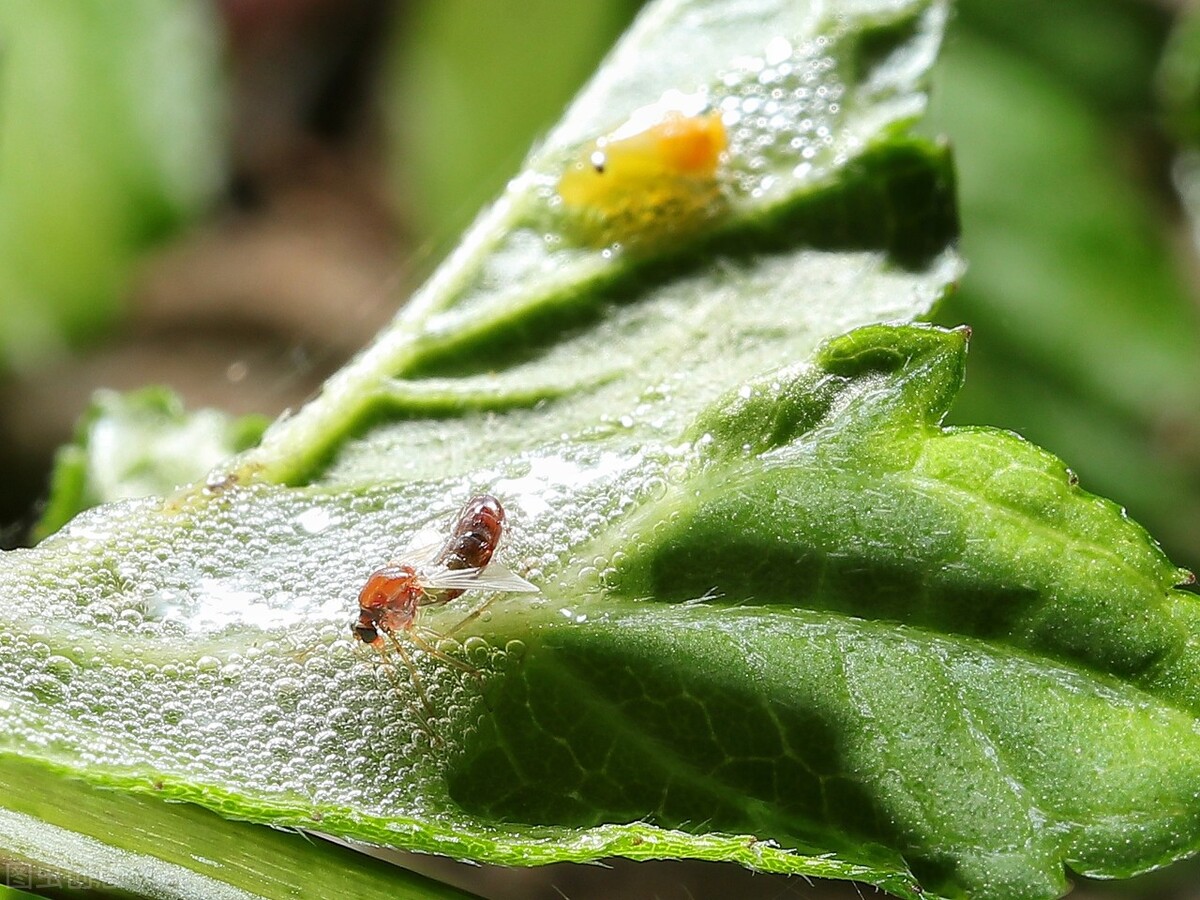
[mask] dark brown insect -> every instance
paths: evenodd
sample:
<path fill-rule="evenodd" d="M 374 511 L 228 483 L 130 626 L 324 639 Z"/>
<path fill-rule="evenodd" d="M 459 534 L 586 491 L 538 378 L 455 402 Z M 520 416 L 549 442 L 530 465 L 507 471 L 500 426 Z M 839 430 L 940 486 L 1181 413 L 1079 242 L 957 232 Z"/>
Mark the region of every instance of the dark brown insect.
<path fill-rule="evenodd" d="M 359 616 L 352 629 L 356 638 L 386 656 L 390 649 L 398 655 L 410 672 L 427 712 L 432 712 L 410 654 L 397 636 L 402 636 L 431 656 L 478 677 L 478 673 L 468 665 L 438 650 L 434 645 L 441 634 L 417 625 L 417 615 L 420 607 L 442 605 L 457 598 L 467 591 L 524 592 L 538 589 L 523 578 L 491 561 L 503 533 L 505 515 L 501 503 L 492 495 L 479 495 L 468 501 L 455 520 L 449 538 L 439 545 L 409 550 L 400 561 L 391 562 L 371 574 L 359 595 Z M 456 625 L 454 631 L 479 615 L 490 601 L 486 601 Z"/>

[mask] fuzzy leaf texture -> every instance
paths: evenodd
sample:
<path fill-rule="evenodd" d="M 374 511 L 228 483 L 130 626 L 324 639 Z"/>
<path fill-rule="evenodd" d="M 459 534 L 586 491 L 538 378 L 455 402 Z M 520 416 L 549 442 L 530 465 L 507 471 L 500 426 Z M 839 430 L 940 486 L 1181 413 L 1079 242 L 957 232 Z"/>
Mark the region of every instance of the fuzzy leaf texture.
<path fill-rule="evenodd" d="M 958 275 L 951 169 L 946 149 L 910 137 L 947 10 L 932 0 L 821 3 L 695 0 L 651 5 L 504 194 L 378 341 L 329 382 L 321 395 L 207 480 L 164 498 L 115 502 L 84 513 L 36 548 L 0 556 L 0 746 L 23 766 L 73 772 L 96 784 L 198 803 L 224 815 L 487 862 L 526 865 L 614 856 L 727 860 L 770 871 L 869 881 L 899 896 L 1054 897 L 1067 889 L 1066 871 L 1126 876 L 1193 852 L 1200 841 L 1197 606 L 1155 543 L 1112 504 L 1081 491 L 1061 462 L 1007 432 L 939 424 L 963 379 L 967 331 L 898 324 L 925 316 Z M 357 647 L 348 630 L 364 578 L 430 527 L 443 531 L 466 498 L 486 490 L 502 499 L 510 518 L 498 559 L 536 584 L 538 594 L 501 596 L 464 625 L 473 595 L 419 614 L 423 627 L 454 634 L 434 657 L 411 648 L 417 674 Z M 637 204 L 637 178 L 612 170 L 618 189 L 572 209 L 557 192 L 558 179 L 639 108 L 700 101 L 699 117 L 719 110 L 729 137 L 719 174 L 670 182 L 667 220 Z M 633 159 L 654 169 L 660 158 L 642 147 Z"/>

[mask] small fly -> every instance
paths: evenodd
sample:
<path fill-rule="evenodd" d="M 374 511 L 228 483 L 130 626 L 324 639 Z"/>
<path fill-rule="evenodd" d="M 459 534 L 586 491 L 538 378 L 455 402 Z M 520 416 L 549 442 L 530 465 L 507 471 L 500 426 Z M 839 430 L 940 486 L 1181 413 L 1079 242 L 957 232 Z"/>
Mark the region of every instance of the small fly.
<path fill-rule="evenodd" d="M 458 514 L 447 540 L 407 551 L 399 561 L 391 562 L 370 574 L 358 597 L 359 615 L 352 628 L 355 638 L 386 656 L 390 648 L 408 668 L 428 714 L 433 713 L 410 653 L 399 638 L 403 637 L 425 653 L 478 678 L 477 670 L 435 648 L 437 639 L 450 635 L 483 613 L 495 596 L 482 602 L 447 633 L 439 633 L 416 624 L 421 607 L 445 605 L 468 591 L 511 592 L 536 592 L 539 588 L 492 560 L 504 530 L 505 513 L 498 499 L 487 494 L 472 497 Z"/>

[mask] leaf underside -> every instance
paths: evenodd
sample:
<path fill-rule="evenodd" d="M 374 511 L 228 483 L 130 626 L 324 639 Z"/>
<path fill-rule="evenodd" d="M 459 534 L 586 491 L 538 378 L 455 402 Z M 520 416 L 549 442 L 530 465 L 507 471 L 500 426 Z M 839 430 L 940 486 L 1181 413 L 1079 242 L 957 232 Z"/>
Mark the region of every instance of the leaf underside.
<path fill-rule="evenodd" d="M 1007 432 L 939 424 L 962 383 L 968 332 L 899 324 L 926 315 L 959 273 L 948 153 L 909 136 L 946 12 L 940 2 L 850 2 L 830 21 L 815 3 L 661 3 L 649 8 L 497 204 L 385 333 L 306 407 L 207 482 L 165 498 L 112 503 L 82 514 L 35 549 L 0 556 L 0 748 L 104 784 L 199 803 L 224 815 L 487 862 L 526 865 L 614 856 L 729 860 L 763 870 L 868 881 L 900 896 L 1053 897 L 1067 889 L 1065 871 L 1125 876 L 1194 852 L 1200 839 L 1197 605 L 1155 543 L 1112 504 L 1083 492 L 1058 460 Z M 553 199 L 556 176 L 595 138 L 668 91 L 704 92 L 732 129 L 721 216 L 678 240 L 628 241 L 602 250 L 570 243 Z M 497 559 L 540 587 L 538 595 L 463 599 L 420 614 L 422 628 L 455 635 L 439 652 L 376 657 L 353 643 L 347 626 L 366 575 L 483 490 L 502 498 L 509 524 Z"/>

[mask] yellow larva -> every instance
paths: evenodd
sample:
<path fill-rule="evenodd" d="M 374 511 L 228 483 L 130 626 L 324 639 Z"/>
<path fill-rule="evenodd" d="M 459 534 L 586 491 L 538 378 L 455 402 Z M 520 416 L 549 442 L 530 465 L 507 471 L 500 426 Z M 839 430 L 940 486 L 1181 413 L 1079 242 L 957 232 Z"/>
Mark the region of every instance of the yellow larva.
<path fill-rule="evenodd" d="M 581 242 L 600 246 L 615 243 L 638 244 L 692 231 L 714 217 L 724 205 L 719 173 L 728 138 L 720 114 L 715 112 L 690 117 L 673 111 L 645 129 L 626 135 L 624 127 L 588 145 L 562 176 L 556 189 L 572 222 L 572 230 Z"/>

